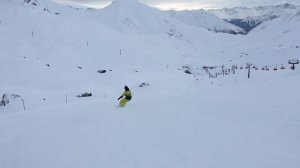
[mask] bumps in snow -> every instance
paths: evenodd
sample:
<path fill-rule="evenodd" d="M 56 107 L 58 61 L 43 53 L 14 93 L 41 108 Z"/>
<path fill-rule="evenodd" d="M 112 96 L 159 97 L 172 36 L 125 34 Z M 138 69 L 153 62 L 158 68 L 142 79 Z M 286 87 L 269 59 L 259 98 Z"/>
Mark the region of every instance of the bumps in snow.
<path fill-rule="evenodd" d="M 0 104 L 0 106 L 5 106 L 9 103 L 9 99 L 7 94 L 3 94 Z"/>
<path fill-rule="evenodd" d="M 139 85 L 139 87 L 143 87 L 150 86 L 150 84 L 145 82 L 143 82 L 143 83 Z"/>
<path fill-rule="evenodd" d="M 98 70 L 97 73 L 106 73 L 108 71 L 104 70 Z"/>
<path fill-rule="evenodd" d="M 76 96 L 79 98 L 82 97 L 91 97 L 92 95 L 92 93 L 84 93 Z"/>
<path fill-rule="evenodd" d="M 184 72 L 188 74 L 192 74 L 193 73 L 189 70 L 184 70 Z"/>
<path fill-rule="evenodd" d="M 0 106 L 6 106 L 10 101 L 10 99 L 14 100 L 13 99 L 21 98 L 21 96 L 16 94 L 10 94 L 6 93 L 5 95 L 4 93 L 0 102 Z"/>
<path fill-rule="evenodd" d="M 192 74 L 191 68 L 187 65 L 184 66 L 183 65 L 181 69 L 178 70 L 183 70 L 184 73 L 188 74 Z"/>
<path fill-rule="evenodd" d="M 106 73 L 108 71 L 106 70 L 98 70 L 97 73 Z M 111 71 L 113 70 L 108 70 Z"/>

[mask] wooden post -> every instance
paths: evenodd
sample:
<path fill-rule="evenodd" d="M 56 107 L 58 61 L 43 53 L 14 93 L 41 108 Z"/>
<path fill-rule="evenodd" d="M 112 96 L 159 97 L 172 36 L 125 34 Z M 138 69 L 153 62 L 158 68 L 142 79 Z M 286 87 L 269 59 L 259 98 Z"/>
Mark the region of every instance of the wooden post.
<path fill-rule="evenodd" d="M 225 73 L 224 66 L 225 65 L 222 65 L 222 73 L 223 77 Z"/>
<path fill-rule="evenodd" d="M 234 65 L 232 66 L 233 74 L 235 74 L 235 66 Z"/>
<path fill-rule="evenodd" d="M 23 103 L 23 107 L 24 111 L 26 110 L 25 107 L 24 99 L 21 99 Z"/>
<path fill-rule="evenodd" d="M 250 68 L 252 64 L 248 63 L 247 62 L 248 68 L 248 80 L 250 77 L 250 69 L 252 68 Z"/>

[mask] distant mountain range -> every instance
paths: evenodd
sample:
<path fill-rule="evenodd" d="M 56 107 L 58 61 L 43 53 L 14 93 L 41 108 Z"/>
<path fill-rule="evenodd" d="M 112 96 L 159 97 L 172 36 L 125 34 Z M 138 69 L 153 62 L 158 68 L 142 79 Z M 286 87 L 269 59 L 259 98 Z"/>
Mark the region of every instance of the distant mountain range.
<path fill-rule="evenodd" d="M 101 10 L 92 15 L 101 22 L 112 27 L 113 29 L 125 32 L 148 33 L 164 33 L 166 32 L 170 35 L 180 36 L 181 32 L 179 27 L 185 27 L 187 26 L 201 28 L 214 32 L 219 32 L 233 34 L 246 34 L 262 23 L 279 17 L 295 13 L 300 10 L 300 6 L 287 3 L 273 6 L 263 6 L 251 8 L 245 7 L 223 8 L 224 9 L 199 10 L 173 11 L 173 10 L 164 12 L 146 5 L 136 0 L 128 0 L 124 1 L 120 0 L 114 0 L 112 4 L 102 10 Z M 48 12 L 52 11 L 52 8 L 56 10 L 55 14 L 59 14 L 61 13 L 56 11 L 62 8 L 50 1 L 38 0 L 22 0 L 26 3 L 31 4 L 34 6 L 39 6 Z M 66 7 L 62 11 L 66 12 Z"/>
<path fill-rule="evenodd" d="M 207 10 L 209 11 L 208 12 L 217 16 L 232 24 L 244 29 L 247 32 L 251 31 L 254 28 L 260 24 L 266 21 L 268 21 L 284 15 L 292 14 L 300 10 L 300 6 L 294 5 L 288 3 L 284 3 L 286 4 L 282 4 L 273 6 L 263 6 L 251 8 L 243 7 L 228 8 Z"/>
<path fill-rule="evenodd" d="M 178 30 L 178 27 L 187 27 L 203 28 L 210 31 L 215 32 L 219 32 L 233 34 L 245 34 L 245 31 L 239 27 L 229 23 L 218 17 L 204 10 L 192 11 L 169 11 L 165 12 L 148 6 L 136 0 L 114 0 L 110 5 L 101 10 L 97 10 L 93 16 L 100 22 L 102 22 L 116 30 L 124 32 L 149 33 L 160 33 L 167 32 L 169 35 L 174 36 L 172 35 L 178 36 L 181 34 Z M 24 0 L 24 2 L 30 4 L 44 8 L 45 11 L 49 11 L 61 9 L 58 5 L 54 5 L 51 1 L 37 0 Z M 63 9 L 62 11 L 66 12 L 71 10 Z"/>

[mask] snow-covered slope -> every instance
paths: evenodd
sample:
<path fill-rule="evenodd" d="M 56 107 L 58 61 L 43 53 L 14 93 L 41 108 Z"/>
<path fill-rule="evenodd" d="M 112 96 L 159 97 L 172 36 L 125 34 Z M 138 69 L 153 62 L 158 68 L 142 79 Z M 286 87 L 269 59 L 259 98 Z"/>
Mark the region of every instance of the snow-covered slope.
<path fill-rule="evenodd" d="M 241 48 L 243 48 L 241 52 L 247 53 L 246 60 L 250 62 L 257 62 L 255 63 L 264 62 L 270 62 L 268 64 L 279 65 L 286 60 L 297 58 L 300 52 L 299 45 L 300 47 L 300 41 L 298 37 L 300 33 L 300 21 L 299 12 L 295 12 L 295 13 L 280 17 L 263 23 L 259 25 L 251 31 L 246 37 L 242 39 L 243 44 Z"/>
<path fill-rule="evenodd" d="M 298 36 L 300 33 L 300 10 L 297 12 L 284 16 L 278 18 L 271 21 L 265 22 L 258 26 L 250 32 L 249 37 L 250 40 L 252 40 L 269 43 L 269 45 L 276 45 L 281 47 L 282 48 L 286 48 L 281 52 L 288 53 L 286 52 L 291 52 L 292 50 L 297 49 L 297 45 L 299 48 L 299 43 Z M 291 53 L 288 55 L 298 55 L 296 54 L 300 52 L 299 50 L 298 52 L 293 54 Z M 263 38 L 258 38 L 260 37 L 265 37 Z"/>
<path fill-rule="evenodd" d="M 218 32 L 228 33 L 233 34 L 244 34 L 245 32 L 243 29 L 228 23 L 212 14 L 211 14 L 204 10 L 195 10 L 191 11 L 168 11 L 171 15 L 171 16 L 176 18 L 183 22 L 183 23 L 199 27 L 203 27 L 211 31 Z"/>
<path fill-rule="evenodd" d="M 107 9 L 103 11 L 87 10 L 76 10 L 65 7 L 61 12 L 61 16 L 44 11 L 42 7 L 38 8 L 8 1 L 1 1 L 1 25 L 0 29 L 1 59 L 7 64 L 1 65 L 2 71 L 10 72 L 5 80 L 1 80 L 2 84 L 8 87 L 22 83 L 22 86 L 26 86 L 35 88 L 54 87 L 58 89 L 66 89 L 73 86 L 78 87 L 77 81 L 81 81 L 81 78 L 91 73 L 97 77 L 96 71 L 103 68 L 108 69 L 114 69 L 115 73 L 120 74 L 125 69 L 130 72 L 135 71 L 132 69 L 140 69 L 140 65 L 145 69 L 152 70 L 152 64 L 156 64 L 157 67 L 166 67 L 171 64 L 176 67 L 182 65 L 185 58 L 183 55 L 189 55 L 195 59 L 200 60 L 202 58 L 196 58 L 197 52 L 196 43 L 192 41 L 196 33 L 198 37 L 210 37 L 209 32 L 204 29 L 199 29 L 185 25 L 178 21 L 178 26 L 185 27 L 181 31 L 184 35 L 177 33 L 177 26 L 172 30 L 168 29 L 171 24 L 159 22 L 164 18 L 158 18 L 148 26 L 143 24 L 147 24 L 146 20 L 138 20 L 137 17 L 129 14 L 119 16 L 132 19 L 136 25 L 142 25 L 137 29 L 131 27 L 123 24 L 114 18 L 108 17 L 114 14 L 124 12 L 122 8 L 109 14 Z M 14 62 L 18 62 L 18 70 L 11 66 Z M 124 79 L 115 77 L 115 79 L 122 80 L 116 83 L 123 83 Z M 77 68 L 75 67 L 83 67 L 82 74 Z M 157 24 L 165 27 L 160 30 Z M 71 80 L 65 76 L 73 76 Z M 151 12 L 148 19 L 153 17 Z M 115 5 L 108 8 L 119 7 Z M 115 3 L 122 5 L 120 1 Z M 141 5 L 134 2 L 133 5 Z M 61 81 L 55 83 L 49 81 Z M 28 70 L 19 70 L 23 68 Z M 5 86 L 1 87 L 5 90 Z M 134 6 L 129 6 L 135 9 Z M 164 32 L 168 30 L 171 32 Z"/>
<path fill-rule="evenodd" d="M 218 167 L 235 168 L 243 167 L 248 168 L 264 168 L 269 165 L 276 168 L 285 167 L 298 167 L 300 163 L 298 158 L 299 154 L 299 98 L 292 89 L 299 87 L 299 69 L 294 76 L 287 77 L 292 74 L 288 71 L 279 74 L 267 72 L 263 75 L 254 73 L 255 78 L 269 77 L 269 81 L 262 82 L 244 81 L 237 84 L 215 84 L 208 84 L 204 82 L 197 82 L 191 78 L 174 73 L 167 73 L 165 78 L 160 78 L 160 72 L 155 75 L 144 73 L 152 84 L 147 88 L 139 88 L 132 84 L 131 88 L 134 94 L 134 98 L 124 109 L 116 108 L 116 99 L 119 95 L 111 88 L 106 88 L 107 98 L 103 95 L 97 96 L 103 90 L 97 88 L 96 97 L 83 100 L 75 100 L 69 97 L 69 103 L 7 114 L 3 114 L 6 110 L 1 109 L 0 122 L 0 157 L 0 166 L 14 168 L 39 167 L 51 168 L 112 167 L 130 167 L 134 168 L 145 167 L 188 167 L 192 168 L 205 167 L 220 168 Z M 101 88 L 101 83 L 96 84 L 92 87 Z M 238 78 L 246 75 L 242 70 Z M 30 103 L 35 98 L 25 99 Z M 155 79 L 161 79 L 154 83 Z"/>
<path fill-rule="evenodd" d="M 80 10 L 58 5 L 46 0 L 37 0 L 35 5 L 17 0 L 2 0 L 0 4 L 0 94 L 6 94 L 10 102 L 4 106 L 0 105 L 0 168 L 20 168 L 39 167 L 44 168 L 121 167 L 192 168 L 206 167 L 217 168 L 265 168 L 300 167 L 299 154 L 300 131 L 299 98 L 298 93 L 300 82 L 299 67 L 292 71 L 287 63 L 289 59 L 299 59 L 299 12 L 284 18 L 278 18 L 245 36 L 210 32 L 203 28 L 182 23 L 167 14 L 134 1 L 118 0 L 104 10 Z M 240 69 L 227 70 L 234 65 L 244 68 L 247 61 L 261 68 L 267 66 L 274 69 L 276 65 L 284 65 L 286 69 L 274 71 L 251 70 L 251 78 L 247 79 L 248 71 Z M 131 90 L 134 98 L 123 108 L 119 108 L 117 98 L 122 94 L 125 83 Z M 78 98 L 81 93 L 92 93 L 92 97 Z M 98 70 L 106 70 L 106 73 L 97 73 Z M 144 87 L 140 87 L 141 83 L 149 83 Z M 206 70 L 202 66 L 210 66 Z M 176 31 L 170 33 L 170 28 Z"/>

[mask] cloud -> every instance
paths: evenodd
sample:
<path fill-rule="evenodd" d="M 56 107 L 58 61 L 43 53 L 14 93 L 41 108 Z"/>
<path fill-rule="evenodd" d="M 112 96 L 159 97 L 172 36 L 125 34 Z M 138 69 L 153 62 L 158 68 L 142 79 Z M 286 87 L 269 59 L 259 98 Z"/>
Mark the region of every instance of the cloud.
<path fill-rule="evenodd" d="M 206 3 L 190 2 L 160 2 L 158 3 L 151 3 L 148 5 L 164 10 L 171 10 L 169 9 L 176 10 L 184 10 L 189 9 L 187 10 L 197 9 L 201 9 L 214 8 L 216 7 L 212 4 Z"/>
<path fill-rule="evenodd" d="M 112 2 L 109 0 L 52 0 L 58 3 L 70 5 L 75 6 L 79 6 L 95 8 L 102 8 L 110 4 Z"/>
<path fill-rule="evenodd" d="M 229 7 L 246 6 L 251 7 L 255 6 L 270 5 L 275 5 L 285 3 L 290 3 L 298 5 L 300 5 L 300 0 L 139 0 L 142 2 L 151 6 L 156 7 L 162 9 L 174 9 L 178 10 L 189 9 L 212 8 L 220 8 Z M 75 5 L 79 5 L 98 8 L 102 8 L 107 5 L 111 3 L 112 0 L 54 0 L 54 1 L 65 4 Z"/>

